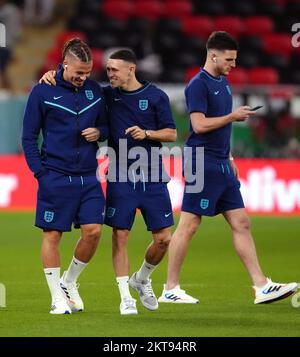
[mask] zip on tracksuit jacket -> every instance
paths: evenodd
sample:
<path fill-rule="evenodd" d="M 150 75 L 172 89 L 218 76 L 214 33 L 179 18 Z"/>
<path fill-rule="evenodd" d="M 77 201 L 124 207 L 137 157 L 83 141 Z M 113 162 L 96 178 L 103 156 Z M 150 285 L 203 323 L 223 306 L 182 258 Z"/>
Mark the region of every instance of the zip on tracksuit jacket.
<path fill-rule="evenodd" d="M 43 83 L 35 86 L 30 94 L 24 114 L 22 140 L 22 144 L 27 163 L 36 178 L 42 176 L 47 169 L 57 171 L 67 175 L 76 176 L 96 174 L 97 165 L 96 155 L 98 148 L 97 142 L 88 142 L 81 134 L 82 130 L 93 126 L 100 130 L 100 141 L 107 140 L 108 132 L 105 98 L 102 88 L 94 81 L 87 79 L 82 87 L 76 87 L 63 79 L 63 70 L 60 66 L 56 76 L 56 86 L 51 86 Z M 37 141 L 41 129 L 43 137 L 43 142 L 40 153 Z"/>

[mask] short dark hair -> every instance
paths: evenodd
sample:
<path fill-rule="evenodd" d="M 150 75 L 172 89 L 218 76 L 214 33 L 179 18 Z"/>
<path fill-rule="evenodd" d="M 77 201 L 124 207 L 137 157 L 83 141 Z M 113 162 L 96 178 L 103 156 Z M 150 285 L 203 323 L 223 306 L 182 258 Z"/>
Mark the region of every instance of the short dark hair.
<path fill-rule="evenodd" d="M 91 61 L 92 59 L 92 55 L 91 50 L 87 44 L 78 38 L 73 38 L 65 43 L 62 52 L 62 59 L 64 60 L 67 54 L 71 54 L 76 57 L 81 61 L 86 63 Z"/>
<path fill-rule="evenodd" d="M 111 54 L 109 58 L 112 59 L 118 59 L 126 61 L 132 63 L 137 64 L 137 61 L 135 53 L 132 50 L 128 49 L 121 49 Z"/>
<path fill-rule="evenodd" d="M 214 49 L 222 51 L 227 50 L 238 50 L 238 44 L 236 40 L 228 33 L 224 31 L 216 31 L 212 32 L 207 41 L 206 47 L 208 51 L 209 50 Z"/>

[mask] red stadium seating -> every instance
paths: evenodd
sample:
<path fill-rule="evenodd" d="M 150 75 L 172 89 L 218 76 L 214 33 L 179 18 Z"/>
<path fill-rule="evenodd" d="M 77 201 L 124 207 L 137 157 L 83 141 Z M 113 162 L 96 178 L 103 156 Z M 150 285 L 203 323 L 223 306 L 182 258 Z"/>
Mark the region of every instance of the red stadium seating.
<path fill-rule="evenodd" d="M 186 83 L 190 81 L 200 70 L 201 69 L 197 66 L 191 66 L 193 67 L 189 67 L 186 71 L 185 76 L 185 81 Z"/>
<path fill-rule="evenodd" d="M 146 1 L 142 0 L 138 0 L 135 4 L 134 10 L 132 15 L 137 17 L 146 18 L 152 20 L 157 20 L 161 16 L 163 9 L 162 3 L 160 1 L 156 0 L 151 0 Z"/>
<path fill-rule="evenodd" d="M 126 20 L 132 15 L 134 11 L 134 7 L 133 3 L 129 0 L 106 0 L 103 5 L 103 11 L 105 15 L 122 20 Z"/>
<path fill-rule="evenodd" d="M 232 36 L 237 37 L 241 36 L 240 35 L 243 31 L 244 25 L 243 27 L 243 22 L 240 17 L 236 16 L 220 16 L 216 18 L 215 23 L 215 30 L 221 31 L 225 31 L 229 32 Z"/>
<path fill-rule="evenodd" d="M 193 36 L 197 36 L 202 37 L 206 39 L 209 35 L 214 29 L 214 24 L 212 20 L 209 16 L 202 16 L 198 15 L 200 16 L 191 16 L 183 19 L 182 22 L 182 29 L 185 34 Z"/>
<path fill-rule="evenodd" d="M 267 53 L 278 54 L 280 54 L 284 56 L 289 56 L 293 50 L 293 48 L 291 44 L 291 36 L 290 34 L 282 33 L 275 33 L 267 35 L 263 38 L 263 43 L 264 49 Z"/>
<path fill-rule="evenodd" d="M 248 82 L 248 71 L 243 68 L 239 67 L 234 69 L 233 69 L 228 76 L 228 80 L 230 84 L 247 84 Z"/>
<path fill-rule="evenodd" d="M 86 35 L 83 33 L 79 31 L 64 31 L 60 33 L 59 33 L 57 37 L 56 38 L 56 46 L 59 48 L 63 48 L 64 44 L 64 43 L 73 38 L 78 38 L 84 41 L 86 41 Z"/>
<path fill-rule="evenodd" d="M 163 14 L 166 17 L 182 18 L 190 16 L 192 12 L 192 3 L 188 0 L 167 0 L 165 3 L 164 1 Z"/>
<path fill-rule="evenodd" d="M 99 73 L 101 73 L 103 69 L 103 52 L 101 49 L 97 48 L 92 48 L 91 51 L 92 51 L 93 61 L 93 71 Z"/>
<path fill-rule="evenodd" d="M 279 80 L 279 76 L 277 71 L 274 68 L 270 67 L 256 67 L 254 68 L 249 70 L 249 84 L 260 85 L 270 85 L 277 84 Z"/>
<path fill-rule="evenodd" d="M 272 32 L 274 27 L 274 26 L 273 22 L 271 18 L 267 16 L 253 16 L 246 18 L 244 21 L 244 33 L 247 35 L 258 35 L 260 36 L 268 34 Z"/>

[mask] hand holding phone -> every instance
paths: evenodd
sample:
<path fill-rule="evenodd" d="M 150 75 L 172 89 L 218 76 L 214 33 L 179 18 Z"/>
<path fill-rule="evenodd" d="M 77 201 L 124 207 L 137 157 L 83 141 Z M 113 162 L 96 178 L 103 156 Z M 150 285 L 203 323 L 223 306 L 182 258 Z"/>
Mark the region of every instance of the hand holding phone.
<path fill-rule="evenodd" d="M 258 106 L 257 106 L 253 108 L 250 108 L 250 111 L 255 111 L 263 107 L 262 105 Z"/>

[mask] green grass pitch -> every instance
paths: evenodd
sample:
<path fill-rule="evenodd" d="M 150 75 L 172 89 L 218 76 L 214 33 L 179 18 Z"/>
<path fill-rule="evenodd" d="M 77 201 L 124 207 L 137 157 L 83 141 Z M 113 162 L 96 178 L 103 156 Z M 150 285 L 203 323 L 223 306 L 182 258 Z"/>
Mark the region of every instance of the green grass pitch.
<path fill-rule="evenodd" d="M 84 300 L 86 309 L 84 313 L 56 316 L 49 314 L 50 300 L 40 261 L 40 231 L 33 227 L 34 213 L 8 213 L 0 212 L 1 237 L 0 252 L 0 282 L 6 286 L 6 308 L 0 308 L 0 336 L 144 336 L 149 337 L 156 336 L 165 337 L 182 336 L 300 336 L 300 308 L 292 307 L 291 298 L 268 305 L 254 305 L 251 284 L 246 272 L 233 250 L 230 232 L 224 220 L 220 217 L 204 219 L 202 226 L 192 241 L 182 270 L 181 286 L 191 294 L 200 298 L 200 305 L 160 304 L 158 311 L 152 312 L 142 307 L 138 299 L 139 314 L 135 316 L 119 316 L 119 298 L 111 261 L 111 229 L 105 226 L 99 248 L 95 256 L 80 278 L 80 292 Z M 299 218 L 281 218 L 253 217 L 252 227 L 262 267 L 266 274 L 276 281 L 300 281 L 300 222 Z M 131 263 L 131 273 L 141 265 L 145 249 L 151 239 L 150 234 L 146 232 L 142 217 L 138 216 L 132 231 L 129 248 Z M 62 269 L 67 269 L 78 235 L 78 230 L 69 234 L 65 234 L 61 244 Z M 166 258 L 153 274 L 153 289 L 159 297 L 166 277 Z"/>

